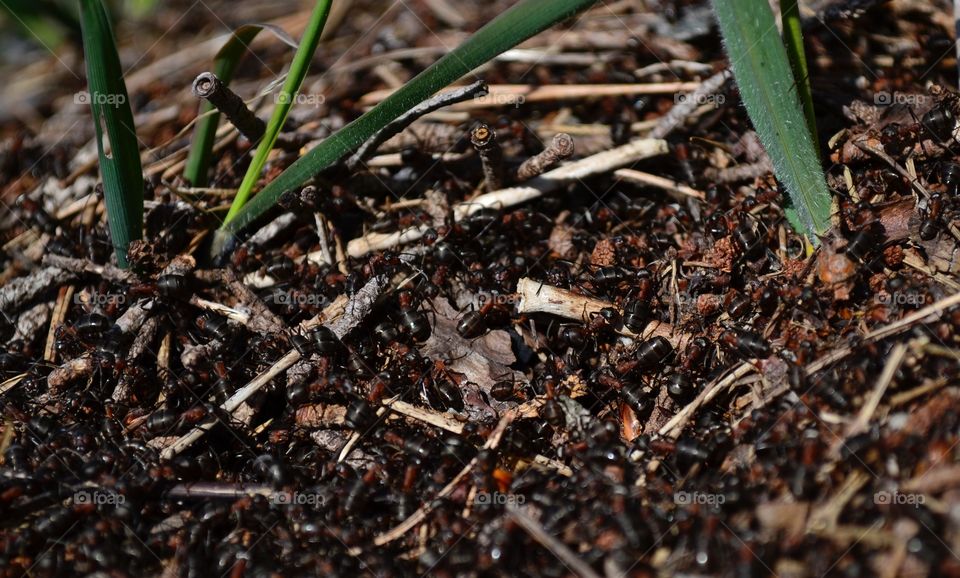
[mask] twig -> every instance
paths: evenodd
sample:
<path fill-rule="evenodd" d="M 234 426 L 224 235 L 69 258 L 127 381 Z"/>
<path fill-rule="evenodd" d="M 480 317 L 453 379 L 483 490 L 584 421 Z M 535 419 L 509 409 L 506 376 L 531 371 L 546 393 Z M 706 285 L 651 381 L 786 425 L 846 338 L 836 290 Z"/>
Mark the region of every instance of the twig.
<path fill-rule="evenodd" d="M 378 276 L 371 279 L 354 297 L 347 305 L 342 316 L 328 323 L 328 327 L 340 340 L 369 313 L 373 304 L 387 283 L 386 277 Z M 221 408 L 226 414 L 231 414 L 255 393 L 300 360 L 301 356 L 297 349 L 292 349 L 268 369 L 239 389 L 222 404 Z M 216 424 L 218 420 L 212 420 L 197 426 L 192 430 L 175 441 L 161 452 L 161 459 L 170 459 L 184 450 L 201 437 Z"/>
<path fill-rule="evenodd" d="M 952 464 L 941 464 L 929 469 L 925 470 L 920 474 L 903 483 L 900 487 L 902 491 L 906 492 L 931 494 L 941 492 L 948 489 L 960 487 L 960 465 Z"/>
<path fill-rule="evenodd" d="M 655 175 L 631 169 L 620 169 L 614 172 L 614 175 L 625 180 L 643 185 L 659 188 L 678 195 L 693 197 L 701 200 L 705 199 L 705 194 L 702 192 L 669 179 Z"/>
<path fill-rule="evenodd" d="M 207 100 L 216 108 L 252 143 L 259 141 L 264 135 L 266 128 L 265 122 L 254 114 L 240 97 L 227 86 L 212 72 L 204 72 L 197 76 L 193 83 L 193 95 Z"/>
<path fill-rule="evenodd" d="M 927 198 L 930 196 L 928 192 L 914 175 L 912 175 L 903 167 L 879 147 L 875 146 L 869 142 L 857 142 L 856 146 L 862 150 L 871 154 L 879 158 L 888 164 L 902 176 L 909 181 L 911 185 L 922 197 Z"/>
<path fill-rule="evenodd" d="M 151 312 L 147 305 L 153 303 L 148 300 L 140 300 L 133 304 L 119 317 L 115 323 L 122 333 L 129 334 L 139 330 L 149 316 Z"/>
<path fill-rule="evenodd" d="M 699 75 L 708 73 L 713 70 L 712 65 L 693 61 L 677 60 L 672 60 L 667 62 L 658 62 L 644 66 L 634 71 L 633 75 L 638 78 L 642 78 L 649 75 L 658 74 L 664 72 L 673 72 L 678 70 L 690 74 Z"/>
<path fill-rule="evenodd" d="M 0 395 L 4 394 L 15 386 L 25 378 L 27 377 L 28 373 L 20 373 L 0 383 Z"/>
<path fill-rule="evenodd" d="M 723 169 L 717 169 L 713 167 L 709 167 L 704 170 L 704 178 L 720 183 L 727 183 L 752 180 L 772 172 L 773 168 L 771 163 L 767 157 L 754 163 L 741 164 Z"/>
<path fill-rule="evenodd" d="M 893 379 L 904 359 L 908 348 L 908 343 L 897 343 L 889 353 L 883 370 L 874 388 L 861 409 L 856 420 L 849 426 L 845 437 L 849 438 L 865 431 L 883 396 Z"/>
<path fill-rule="evenodd" d="M 299 216 L 296 212 L 284 212 L 268 224 L 258 230 L 244 243 L 249 246 L 256 247 L 264 245 L 268 243 L 283 232 L 297 220 Z"/>
<path fill-rule="evenodd" d="M 60 288 L 57 301 L 52 314 L 46 342 L 44 350 L 44 360 L 50 362 L 54 362 L 56 358 L 56 329 L 64 320 L 67 312 L 70 308 L 72 298 L 75 292 L 75 286 L 71 284 Z"/>
<path fill-rule="evenodd" d="M 861 470 L 853 470 L 847 477 L 838 491 L 824 504 L 813 511 L 808 519 L 807 532 L 819 533 L 828 532 L 837 526 L 838 519 L 843 510 L 849 502 L 869 480 L 869 476 Z"/>
<path fill-rule="evenodd" d="M 440 93 L 412 108 L 390 123 L 371 137 L 347 160 L 346 165 L 348 169 L 352 170 L 366 158 L 372 154 L 385 142 L 403 130 L 420 117 L 447 106 L 488 94 L 487 84 L 481 80 L 467 86 L 457 87 L 453 90 Z"/>
<path fill-rule="evenodd" d="M 346 460 L 352 452 L 355 445 L 363 436 L 365 432 L 354 430 L 351 434 L 347 441 L 341 449 L 338 455 L 337 463 L 340 463 Z M 389 409 L 385 401 L 385 404 L 378 408 L 376 412 L 376 421 L 378 422 L 389 410 Z M 395 397 L 388 401 L 392 402 L 398 398 Z"/>
<path fill-rule="evenodd" d="M 78 274 L 90 274 L 99 276 L 109 281 L 124 283 L 136 282 L 136 278 L 134 274 L 130 272 L 108 264 L 103 265 L 99 265 L 85 259 L 79 259 L 66 257 L 54 254 L 46 254 L 43 259 L 43 264 L 52 267 L 54 267 Z"/>
<path fill-rule="evenodd" d="M 636 161 L 668 153 L 667 141 L 656 139 L 637 139 L 625 145 L 566 164 L 529 181 L 522 186 L 512 187 L 491 192 L 453 206 L 454 220 L 460 220 L 485 208 L 502 209 L 533 200 L 558 189 L 565 183 L 603 173 Z M 401 231 L 388 234 L 370 234 L 350 241 L 347 246 L 347 254 L 352 257 L 361 257 L 372 251 L 386 249 L 400 244 L 419 240 L 428 227 L 412 227 Z"/>
<path fill-rule="evenodd" d="M 73 281 L 76 277 L 74 273 L 57 267 L 48 267 L 38 270 L 26 276 L 13 279 L 0 289 L 0 311 L 14 311 L 43 291 L 51 287 L 58 287 L 68 282 Z"/>
<path fill-rule="evenodd" d="M 242 325 L 246 325 L 250 320 L 250 314 L 245 311 L 216 302 L 201 298 L 195 295 L 190 298 L 189 303 L 194 306 L 203 309 L 214 312 L 230 320 Z"/>
<path fill-rule="evenodd" d="M 320 246 L 320 250 L 315 252 L 309 253 L 306 257 L 308 261 L 323 265 L 332 265 L 334 262 L 334 258 L 330 251 L 327 235 L 328 228 L 325 217 L 318 211 L 315 215 L 317 230 Z"/>
<path fill-rule="evenodd" d="M 235 500 L 247 496 L 261 496 L 272 497 L 279 493 L 268 486 L 257 484 L 209 482 L 194 482 L 196 483 L 177 484 L 170 488 L 165 495 L 172 498 L 219 498 Z"/>
<path fill-rule="evenodd" d="M 613 303 L 576 294 L 570 291 L 548 285 L 529 278 L 521 278 L 518 283 L 517 294 L 521 298 L 517 307 L 519 314 L 540 312 L 586 323 L 604 308 L 615 308 Z M 672 325 L 657 321 L 651 321 L 638 335 L 625 328 L 617 329 L 621 334 L 642 339 L 661 336 L 669 340 L 675 349 L 685 349 L 692 336 L 686 333 L 678 333 Z"/>
<path fill-rule="evenodd" d="M 661 83 L 621 84 L 541 85 L 525 84 L 521 85 L 501 84 L 488 85 L 489 92 L 486 96 L 459 103 L 451 108 L 456 111 L 467 111 L 490 107 L 513 106 L 528 103 L 558 100 L 568 100 L 609 96 L 653 94 L 668 94 L 694 90 L 702 84 L 698 82 L 669 82 Z M 368 93 L 361 98 L 360 103 L 363 107 L 373 105 L 388 97 L 395 89 L 383 89 Z"/>
<path fill-rule="evenodd" d="M 960 292 L 950 296 L 914 312 L 895 322 L 867 333 L 861 338 L 864 344 L 875 342 L 908 330 L 916 324 L 922 322 L 928 318 L 939 315 L 948 309 L 955 306 L 960 305 Z M 844 346 L 835 349 L 831 352 L 809 364 L 804 369 L 805 376 L 810 376 L 843 359 L 850 355 L 854 350 L 849 346 Z M 783 384 L 773 389 L 767 397 L 773 399 L 789 391 L 789 385 Z"/>
<path fill-rule="evenodd" d="M 66 362 L 52 371 L 48 376 L 47 381 L 49 389 L 54 393 L 60 391 L 70 383 L 78 379 L 93 374 L 95 363 L 93 357 L 88 353 L 86 353 Z"/>
<path fill-rule="evenodd" d="M 549 534 L 540 523 L 512 504 L 507 504 L 506 511 L 508 516 L 528 533 L 533 539 L 539 543 L 558 559 L 572 572 L 583 578 L 601 578 L 595 571 L 564 544 Z"/>
<path fill-rule="evenodd" d="M 658 430 L 659 435 L 667 437 L 677 437 L 697 410 L 705 404 L 710 402 L 717 396 L 756 368 L 751 363 L 743 362 L 727 374 L 705 386 L 695 399 L 679 411 Z"/>
<path fill-rule="evenodd" d="M 441 499 L 450 494 L 469 473 L 477 463 L 478 458 L 474 457 L 464 467 L 433 499 L 422 506 L 413 514 L 397 526 L 387 532 L 376 537 L 373 542 L 377 546 L 382 546 L 401 537 L 423 521 Z M 515 409 L 505 412 L 490 436 L 483 445 L 483 449 L 493 449 L 498 446 L 507 428 L 517 415 Z"/>
<path fill-rule="evenodd" d="M 487 191 L 499 190 L 502 184 L 504 171 L 503 167 L 502 150 L 497 140 L 496 132 L 484 122 L 471 129 L 470 136 L 471 143 L 477 151 L 480 157 Z"/>
<path fill-rule="evenodd" d="M 393 411 L 402 415 L 415 419 L 451 432 L 458 435 L 463 433 L 463 424 L 445 413 L 442 413 L 432 409 L 419 407 L 402 400 L 398 399 L 385 404 Z"/>
<path fill-rule="evenodd" d="M 264 333 L 277 333 L 283 331 L 285 327 L 284 322 L 273 313 L 253 291 L 237 278 L 232 269 L 222 269 L 220 278 L 237 300 L 244 304 L 250 311 L 249 320 L 245 323 L 252 331 Z"/>
<path fill-rule="evenodd" d="M 931 392 L 944 387 L 949 382 L 947 378 L 938 378 L 940 379 L 930 381 L 921 385 L 906 391 L 901 392 L 891 396 L 890 402 L 890 406 L 894 408 L 905 404 Z"/>
<path fill-rule="evenodd" d="M 523 162 L 517 171 L 516 180 L 521 182 L 540 175 L 556 163 L 572 156 L 575 150 L 574 140 L 569 134 L 561 132 L 554 135 L 550 144 L 541 152 Z"/>
<path fill-rule="evenodd" d="M 15 327 L 15 331 L 12 340 L 21 340 L 28 342 L 47 325 L 49 319 L 53 308 L 49 302 L 44 301 L 35 304 L 21 313 L 18 318 Z"/>
<path fill-rule="evenodd" d="M 732 76 L 730 70 L 726 69 L 717 73 L 700 83 L 678 103 L 673 106 L 667 113 L 661 117 L 657 124 L 648 135 L 651 138 L 664 138 L 683 123 L 685 119 L 691 115 L 706 98 L 721 90 Z M 679 89 L 675 92 L 680 92 L 684 89 Z"/>

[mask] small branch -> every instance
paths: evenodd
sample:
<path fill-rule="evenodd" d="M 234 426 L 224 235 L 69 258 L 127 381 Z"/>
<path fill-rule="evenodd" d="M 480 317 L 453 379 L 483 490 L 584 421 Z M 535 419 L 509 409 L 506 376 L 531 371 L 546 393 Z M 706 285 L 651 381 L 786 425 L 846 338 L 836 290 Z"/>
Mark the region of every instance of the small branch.
<path fill-rule="evenodd" d="M 740 164 L 722 169 L 717 169 L 714 167 L 709 167 L 704 170 L 704 175 L 705 179 L 719 183 L 726 183 L 752 180 L 773 172 L 773 167 L 768 157 L 754 163 Z"/>
<path fill-rule="evenodd" d="M 13 312 L 42 292 L 52 287 L 58 287 L 68 282 L 75 280 L 76 275 L 72 272 L 56 267 L 47 267 L 35 271 L 26 276 L 13 279 L 0 289 L 0 312 L 8 311 Z"/>
<path fill-rule="evenodd" d="M 296 212 L 284 212 L 272 221 L 258 230 L 247 240 L 245 244 L 252 247 L 257 247 L 265 245 L 285 231 L 296 222 L 299 216 Z"/>
<path fill-rule="evenodd" d="M 815 509 L 808 518 L 807 531 L 814 533 L 828 532 L 836 528 L 839 517 L 843 510 L 850 501 L 870 479 L 869 475 L 861 470 L 856 469 L 851 471 L 837 492 L 824 504 Z"/>
<path fill-rule="evenodd" d="M 913 188 L 924 198 L 929 198 L 929 194 L 916 177 L 912 175 L 903 167 L 879 147 L 873 146 L 873 144 L 868 142 L 857 142 L 856 146 L 862 150 L 871 154 L 879 158 L 888 164 L 904 178 L 908 180 Z"/>
<path fill-rule="evenodd" d="M 564 544 L 549 534 L 540 523 L 512 504 L 507 504 L 506 510 L 508 516 L 528 533 L 531 537 L 563 563 L 568 569 L 582 578 L 601 578 L 595 571 Z"/>
<path fill-rule="evenodd" d="M 516 180 L 521 182 L 540 175 L 556 163 L 572 156 L 575 150 L 574 139 L 568 133 L 557 133 L 553 138 L 550 144 L 541 152 L 523 162 L 517 171 Z"/>
<path fill-rule="evenodd" d="M 655 175 L 631 169 L 620 169 L 614 172 L 615 176 L 631 182 L 643 185 L 662 189 L 677 196 L 687 196 L 696 198 L 701 200 L 705 199 L 705 194 L 702 192 L 669 179 Z"/>
<path fill-rule="evenodd" d="M 60 288 L 57 301 L 52 314 L 44 350 L 44 360 L 50 362 L 54 362 L 56 358 L 56 329 L 62 323 L 65 318 L 66 314 L 70 308 L 72 299 L 75 292 L 75 286 L 71 284 Z"/>
<path fill-rule="evenodd" d="M 382 546 L 399 538 L 425 520 L 427 516 L 442 499 L 450 494 L 469 473 L 477 463 L 478 458 L 474 457 L 433 499 L 427 502 L 402 523 L 387 532 L 376 537 L 373 542 L 377 546 Z M 494 430 L 484 444 L 483 449 L 493 449 L 498 446 L 507 428 L 513 421 L 517 415 L 516 410 L 511 410 L 504 413 Z"/>
<path fill-rule="evenodd" d="M 463 423 L 451 417 L 446 413 L 442 413 L 432 409 L 416 406 L 405 401 L 399 399 L 385 404 L 393 411 L 397 413 L 423 422 L 451 432 L 458 435 L 462 434 L 463 430 Z"/>
<path fill-rule="evenodd" d="M 504 172 L 502 154 L 502 150 L 497 140 L 496 132 L 485 123 L 481 123 L 471 130 L 470 139 L 472 144 L 480 156 L 487 191 L 499 190 L 503 182 L 503 176 Z"/>
<path fill-rule="evenodd" d="M 104 265 L 99 265 L 85 259 L 79 259 L 66 257 L 54 254 L 46 254 L 43 259 L 43 263 L 48 266 L 55 267 L 78 274 L 87 274 L 99 276 L 106 280 L 122 283 L 131 283 L 136 281 L 135 275 L 130 272 L 108 264 Z"/>
<path fill-rule="evenodd" d="M 882 372 L 869 396 L 865 402 L 855 421 L 851 423 L 845 435 L 846 440 L 865 431 L 872 417 L 876 411 L 884 394 L 889 386 L 905 357 L 909 344 L 901 342 L 894 345 L 887 357 L 886 363 Z M 838 440 L 833 451 L 837 451 L 844 440 Z"/>
<path fill-rule="evenodd" d="M 617 96 L 651 94 L 668 94 L 695 90 L 702 84 L 698 82 L 667 82 L 661 83 L 609 84 L 587 84 L 575 85 L 567 84 L 545 85 L 521 84 L 488 84 L 489 93 L 485 96 L 476 98 L 452 107 L 454 111 L 467 111 L 493 107 L 514 106 L 536 102 L 560 100 L 572 100 L 586 98 L 594 99 L 606 96 Z M 360 99 L 360 106 L 370 106 L 376 104 L 386 98 L 396 90 L 391 88 L 370 92 Z M 448 92 L 455 89 L 444 89 Z"/>
<path fill-rule="evenodd" d="M 259 141 L 265 133 L 266 124 L 251 111 L 240 97 L 227 86 L 212 72 L 204 72 L 197 76 L 192 87 L 194 95 L 207 100 L 216 108 L 252 143 Z"/>
<path fill-rule="evenodd" d="M 190 305 L 213 312 L 239 324 L 246 325 L 250 320 L 250 313 L 215 302 L 206 299 L 200 298 L 194 295 L 189 300 Z"/>
<path fill-rule="evenodd" d="M 95 368 L 95 363 L 93 358 L 89 353 L 85 353 L 71 360 L 66 362 L 52 371 L 47 378 L 47 383 L 51 392 L 56 393 L 66 388 L 69 384 L 78 379 L 91 375 Z"/>
<path fill-rule="evenodd" d="M 278 493 L 270 487 L 257 484 L 205 482 L 194 482 L 196 483 L 176 484 L 166 492 L 166 496 L 172 498 L 199 498 L 228 499 L 235 500 L 243 497 L 264 496 L 269 498 Z"/>
<path fill-rule="evenodd" d="M 352 170 L 366 158 L 373 154 L 383 143 L 402 131 L 420 117 L 450 105 L 488 94 L 486 82 L 478 81 L 463 87 L 457 87 L 450 91 L 440 93 L 412 108 L 387 125 L 367 140 L 346 163 L 347 169 Z"/>
<path fill-rule="evenodd" d="M 677 437 L 699 408 L 713 400 L 717 396 L 756 368 L 751 363 L 743 362 L 725 375 L 705 386 L 695 399 L 679 411 L 658 430 L 659 435 L 673 438 Z"/>
<path fill-rule="evenodd" d="M 237 278 L 235 273 L 229 269 L 224 269 L 223 280 L 233 295 L 250 310 L 251 316 L 248 326 L 253 331 L 265 333 L 277 333 L 283 331 L 285 325 L 283 321 L 273 313 L 261 299 L 248 287 Z"/>
<path fill-rule="evenodd" d="M 663 138 L 667 136 L 683 123 L 707 97 L 721 90 L 732 76 L 730 70 L 726 69 L 703 81 L 691 92 L 685 95 L 682 101 L 676 104 L 664 115 L 660 119 L 657 124 L 648 135 L 651 138 Z"/>
<path fill-rule="evenodd" d="M 507 188 L 488 193 L 453 206 L 454 219 L 459 221 L 485 208 L 503 209 L 533 200 L 558 189 L 564 184 L 573 180 L 583 179 L 607 172 L 633 162 L 668 153 L 667 141 L 657 139 L 637 139 L 625 145 L 566 164 L 529 181 L 523 186 Z M 372 251 L 386 249 L 400 244 L 419 240 L 426 228 L 412 227 L 402 231 L 386 234 L 370 234 L 351 240 L 347 246 L 347 255 L 358 258 Z"/>
<path fill-rule="evenodd" d="M 520 298 L 518 314 L 540 312 L 586 323 L 603 308 L 615 308 L 613 303 L 576 294 L 570 291 L 547 285 L 529 278 L 521 278 L 518 284 L 517 293 Z M 621 334 L 641 339 L 647 339 L 657 336 L 661 336 L 667 339 L 676 350 L 684 350 L 693 336 L 686 333 L 677 333 L 672 325 L 657 321 L 651 321 L 638 335 L 625 328 L 617 329 Z"/>
<path fill-rule="evenodd" d="M 376 299 L 386 286 L 387 280 L 385 276 L 372 277 L 345 307 L 342 316 L 327 323 L 327 327 L 340 339 L 361 322 L 364 317 L 369 314 Z M 301 359 L 301 355 L 296 349 L 292 349 L 272 366 L 235 392 L 235 393 L 220 406 L 225 413 L 231 414 L 254 394 Z M 218 422 L 214 420 L 203 423 L 179 438 L 161 452 L 161 458 L 168 460 L 180 453 L 199 439 Z M 339 307 L 336 303 L 331 305 Z"/>
<path fill-rule="evenodd" d="M 15 331 L 11 340 L 21 340 L 28 342 L 34 338 L 37 333 L 40 333 L 47 324 L 52 312 L 53 307 L 47 302 L 39 302 L 22 312 L 19 316 L 15 326 Z"/>

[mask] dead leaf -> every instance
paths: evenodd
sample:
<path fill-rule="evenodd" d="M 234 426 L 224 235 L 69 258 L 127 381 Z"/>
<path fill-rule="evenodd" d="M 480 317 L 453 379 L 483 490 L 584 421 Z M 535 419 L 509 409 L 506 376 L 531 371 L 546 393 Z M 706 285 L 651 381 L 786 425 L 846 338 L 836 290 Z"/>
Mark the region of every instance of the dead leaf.
<path fill-rule="evenodd" d="M 443 298 L 437 298 L 425 306 L 433 311 L 434 327 L 431 336 L 420 348 L 422 354 L 431 358 L 445 360 L 447 371 L 464 375 L 460 385 L 467 411 L 472 418 L 476 415 L 486 421 L 496 419 L 497 415 L 505 410 L 516 406 L 516 402 L 498 402 L 488 395 L 494 383 L 505 380 L 521 380 L 525 377 L 509 367 L 517 361 L 512 349 L 510 334 L 502 330 L 494 330 L 478 338 L 470 340 L 462 338 L 455 328 L 462 315 Z M 489 403 L 483 400 L 485 396 Z"/>

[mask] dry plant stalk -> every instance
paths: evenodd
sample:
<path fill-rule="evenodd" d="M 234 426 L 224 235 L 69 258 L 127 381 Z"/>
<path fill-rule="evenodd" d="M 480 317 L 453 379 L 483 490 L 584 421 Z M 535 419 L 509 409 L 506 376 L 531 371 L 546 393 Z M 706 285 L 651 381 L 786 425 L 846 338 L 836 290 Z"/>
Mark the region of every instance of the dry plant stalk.
<path fill-rule="evenodd" d="M 194 95 L 208 101 L 218 110 L 223 113 L 239 132 L 251 142 L 257 142 L 263 137 L 266 127 L 265 122 L 254 114 L 240 97 L 224 83 L 213 72 L 203 72 L 195 78 L 192 88 Z"/>
<path fill-rule="evenodd" d="M 615 308 L 613 303 L 598 299 L 582 296 L 567 290 L 545 284 L 529 278 L 521 278 L 517 287 L 517 293 L 520 298 L 518 309 L 519 314 L 540 312 L 586 323 L 603 308 Z M 641 339 L 649 339 L 660 335 L 668 340 L 676 350 L 684 350 L 692 338 L 690 334 L 676 332 L 675 328 L 670 324 L 652 320 L 638 335 L 623 327 L 617 331 L 624 335 Z"/>
<path fill-rule="evenodd" d="M 529 181 L 523 185 L 490 192 L 453 206 L 454 220 L 460 220 L 486 208 L 503 209 L 533 200 L 558 189 L 565 183 L 604 173 L 635 161 L 666 154 L 669 149 L 666 141 L 659 139 L 635 139 L 627 144 L 563 165 Z M 402 244 L 419 240 L 428 227 L 414 227 L 391 233 L 373 233 L 351 240 L 347 246 L 347 255 L 357 258 L 373 251 L 386 249 Z"/>
<path fill-rule="evenodd" d="M 560 161 L 570 157 L 574 154 L 575 148 L 573 137 L 566 133 L 557 133 L 553 138 L 550 144 L 541 152 L 523 162 L 517 171 L 516 181 L 525 181 L 541 174 Z"/>
<path fill-rule="evenodd" d="M 470 137 L 471 143 L 477 151 L 480 157 L 487 191 L 492 191 L 500 189 L 503 181 L 503 167 L 502 150 L 497 140 L 496 132 L 485 123 L 481 123 L 471 130 Z"/>

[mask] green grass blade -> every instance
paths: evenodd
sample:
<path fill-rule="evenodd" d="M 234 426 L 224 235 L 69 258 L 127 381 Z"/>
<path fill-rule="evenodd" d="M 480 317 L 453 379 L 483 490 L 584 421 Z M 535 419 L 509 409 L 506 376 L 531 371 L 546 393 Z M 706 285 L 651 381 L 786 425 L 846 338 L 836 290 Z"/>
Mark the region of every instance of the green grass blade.
<path fill-rule="evenodd" d="M 829 228 L 831 198 L 817 151 L 806 123 L 784 46 L 777 32 L 773 14 L 766 0 L 714 0 L 715 9 L 731 64 L 746 109 L 773 164 L 777 177 L 784 185 L 800 221 L 798 229 L 809 235 L 813 243 Z"/>
<path fill-rule="evenodd" d="M 184 178 L 198 188 L 207 186 L 209 169 L 211 162 L 216 133 L 221 116 L 208 101 L 201 103 L 199 119 L 184 170 Z M 249 24 L 240 27 L 234 31 L 230 38 L 217 53 L 214 60 L 213 72 L 225 85 L 229 85 L 241 59 L 246 53 L 248 46 L 262 30 L 270 31 L 285 43 L 296 49 L 298 44 L 280 28 L 267 24 Z"/>
<path fill-rule="evenodd" d="M 130 241 L 141 238 L 143 217 L 143 175 L 133 117 L 110 22 L 101 0 L 79 0 L 83 41 L 89 88 L 89 100 L 94 120 L 109 228 L 116 255 L 121 268 L 127 266 L 126 252 Z"/>
<path fill-rule="evenodd" d="M 804 47 L 798 0 L 782 0 L 780 5 L 783 28 L 783 41 L 795 80 L 807 123 L 815 146 L 819 143 L 808 67 Z"/>
<path fill-rule="evenodd" d="M 250 164 L 235 198 L 226 217 L 227 222 L 234 218 L 246 203 L 258 179 L 293 104 L 297 93 L 306 75 L 330 11 L 332 0 L 318 0 L 304 33 L 299 47 L 291 65 L 287 78 L 277 97 L 277 102 L 265 133 L 259 144 L 253 160 Z"/>
<path fill-rule="evenodd" d="M 233 235 L 272 207 L 284 192 L 301 185 L 357 148 L 371 136 L 407 110 L 496 56 L 562 20 L 593 4 L 596 0 L 523 0 L 495 18 L 462 44 L 429 67 L 372 109 L 337 132 L 297 161 L 270 183 L 241 211 L 229 216 L 214 241 L 212 249 L 215 254 L 224 248 Z"/>

